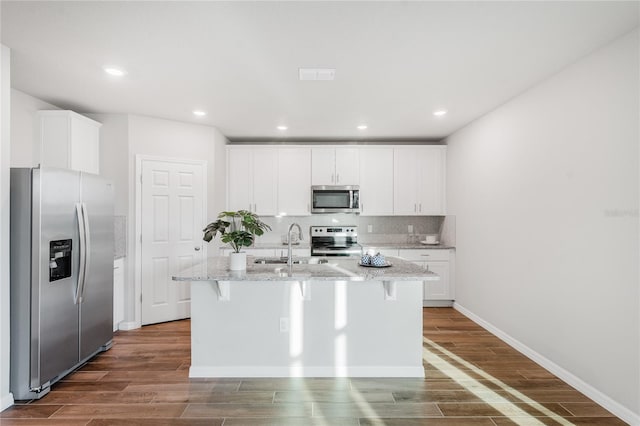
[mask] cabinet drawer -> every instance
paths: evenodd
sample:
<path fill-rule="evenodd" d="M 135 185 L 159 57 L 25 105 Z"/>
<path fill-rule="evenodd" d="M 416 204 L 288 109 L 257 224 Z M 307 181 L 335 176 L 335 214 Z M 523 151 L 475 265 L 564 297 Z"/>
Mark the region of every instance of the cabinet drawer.
<path fill-rule="evenodd" d="M 446 250 L 422 249 L 399 249 L 399 257 L 409 261 L 449 261 L 450 257 L 450 251 Z"/>

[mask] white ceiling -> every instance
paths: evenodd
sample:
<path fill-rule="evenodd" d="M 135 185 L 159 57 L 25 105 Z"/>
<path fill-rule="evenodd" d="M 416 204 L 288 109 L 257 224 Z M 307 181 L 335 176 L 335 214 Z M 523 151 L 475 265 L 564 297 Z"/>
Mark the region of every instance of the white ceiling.
<path fill-rule="evenodd" d="M 215 126 L 231 139 L 441 139 L 599 47 L 639 26 L 639 2 L 537 2 L 409 2 L 401 1 L 379 2 L 234 2 L 140 1 L 115 2 L 1 1 L 1 42 L 12 49 L 12 87 L 62 107 L 82 112 L 131 113 Z M 298 67 L 336 67 L 336 81 L 298 81 Z M 129 72 L 124 78 L 114 79 L 101 70 L 107 64 L 118 64 Z M 440 119 L 431 115 L 436 108 L 445 108 L 450 112 Z M 206 110 L 207 116 L 198 119 L 191 113 L 195 109 Z M 285 133 L 276 129 L 281 123 L 290 127 Z M 370 126 L 364 131 L 355 129 L 361 122 Z"/>

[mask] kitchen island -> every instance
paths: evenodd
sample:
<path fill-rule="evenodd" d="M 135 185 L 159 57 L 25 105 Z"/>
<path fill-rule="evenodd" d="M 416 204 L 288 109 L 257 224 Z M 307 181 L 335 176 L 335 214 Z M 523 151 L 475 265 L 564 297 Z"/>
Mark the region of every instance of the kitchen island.
<path fill-rule="evenodd" d="M 387 258 L 392 266 L 385 268 L 361 267 L 356 258 L 307 258 L 296 264 L 257 264 L 249 256 L 247 271 L 228 271 L 228 257 L 214 257 L 175 276 L 174 281 L 191 281 L 191 358 L 190 377 L 424 377 L 422 362 L 422 281 L 439 279 L 437 275 L 409 262 L 395 258 Z"/>

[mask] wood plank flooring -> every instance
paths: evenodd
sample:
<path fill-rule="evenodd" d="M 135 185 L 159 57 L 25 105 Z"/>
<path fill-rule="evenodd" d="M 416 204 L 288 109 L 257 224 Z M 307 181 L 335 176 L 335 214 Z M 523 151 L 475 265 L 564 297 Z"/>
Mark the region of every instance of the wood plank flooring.
<path fill-rule="evenodd" d="M 0 414 L 0 425 L 128 426 L 165 425 L 391 425 L 406 426 L 425 425 L 442 426 L 563 425 L 625 425 L 625 423 L 451 308 L 426 308 L 424 312 L 424 362 L 426 379 L 387 379 L 379 378 L 324 379 L 189 379 L 190 351 L 190 322 L 186 320 L 143 327 L 138 330 L 116 333 L 114 346 L 54 386 L 48 395 L 37 401 L 22 401 Z"/>

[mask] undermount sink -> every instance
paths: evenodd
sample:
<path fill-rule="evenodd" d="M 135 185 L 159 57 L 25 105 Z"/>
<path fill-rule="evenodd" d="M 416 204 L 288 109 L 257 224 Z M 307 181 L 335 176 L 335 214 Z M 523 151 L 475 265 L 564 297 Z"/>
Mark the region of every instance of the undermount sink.
<path fill-rule="evenodd" d="M 294 258 L 292 261 L 293 264 L 325 264 L 329 262 L 328 259 L 315 257 L 309 258 Z M 287 264 L 287 258 L 277 257 L 268 257 L 264 258 L 256 258 L 253 263 L 260 264 Z"/>

